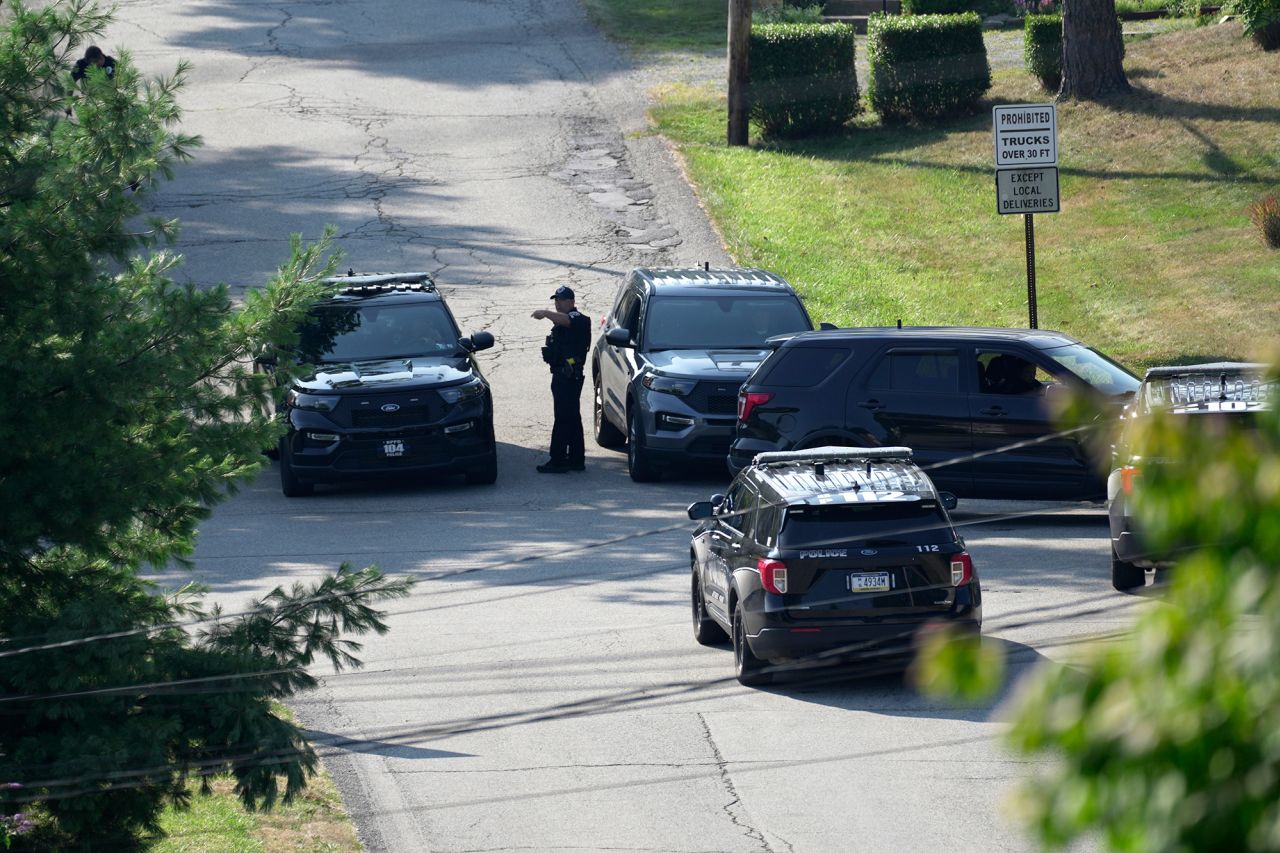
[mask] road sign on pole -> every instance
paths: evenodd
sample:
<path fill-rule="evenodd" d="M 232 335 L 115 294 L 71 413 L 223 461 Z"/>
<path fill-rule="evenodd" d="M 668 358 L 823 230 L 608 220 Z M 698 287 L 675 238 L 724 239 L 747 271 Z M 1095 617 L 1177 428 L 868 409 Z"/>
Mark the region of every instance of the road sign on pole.
<path fill-rule="evenodd" d="M 993 107 L 993 129 L 995 145 L 995 164 L 997 168 L 1017 168 L 1035 166 L 1057 166 L 1057 152 L 1056 104 L 1024 104 Z"/>
<path fill-rule="evenodd" d="M 1022 169 L 1001 169 L 996 171 L 997 203 L 997 212 L 1002 215 L 1045 213 L 1055 213 L 1060 211 L 1060 201 L 1058 171 L 1056 166 Z"/>
<path fill-rule="evenodd" d="M 1057 213 L 1060 209 L 1056 114 L 1056 104 L 1022 104 L 993 107 L 993 129 L 998 215 L 1023 213 L 1026 249 L 1029 328 L 1038 328 L 1034 235 L 1034 213 Z"/>

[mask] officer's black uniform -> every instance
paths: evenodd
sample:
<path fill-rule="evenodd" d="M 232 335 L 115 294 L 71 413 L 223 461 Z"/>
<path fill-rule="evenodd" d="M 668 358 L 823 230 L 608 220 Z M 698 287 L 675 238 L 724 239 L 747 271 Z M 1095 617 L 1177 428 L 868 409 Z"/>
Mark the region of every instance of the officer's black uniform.
<path fill-rule="evenodd" d="M 544 357 L 550 366 L 554 421 L 551 440 L 549 469 L 584 469 L 585 445 L 580 409 L 580 395 L 584 383 L 585 367 L 590 340 L 590 319 L 574 308 L 567 312 L 570 322 L 568 326 L 554 325 L 544 350 Z M 574 299 L 574 293 L 569 287 L 559 287 L 552 299 Z"/>

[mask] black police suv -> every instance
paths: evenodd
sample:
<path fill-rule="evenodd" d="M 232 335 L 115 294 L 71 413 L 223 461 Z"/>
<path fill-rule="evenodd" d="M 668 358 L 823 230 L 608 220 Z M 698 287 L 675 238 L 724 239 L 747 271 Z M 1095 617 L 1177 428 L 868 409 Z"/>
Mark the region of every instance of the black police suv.
<path fill-rule="evenodd" d="M 283 415 L 289 429 L 278 446 L 282 492 L 290 498 L 310 494 L 315 484 L 407 474 L 463 473 L 472 484 L 492 484 L 498 477 L 491 390 L 472 354 L 493 346 L 494 337 L 486 331 L 462 337 L 455 320 L 427 273 L 355 275 L 339 279 L 344 286 L 338 294 L 316 306 L 301 329 L 296 361 L 315 366 L 311 373 L 295 380 L 285 395 Z"/>
<path fill-rule="evenodd" d="M 912 462 L 908 448 L 823 447 L 809 450 L 761 454 L 737 475 L 726 494 L 689 506 L 689 518 L 700 522 L 690 542 L 692 611 L 695 640 L 709 646 L 731 637 L 738 680 L 747 686 L 764 682 L 785 662 L 853 661 L 871 673 L 901 667 L 918 631 L 940 620 L 977 632 L 981 626 L 981 590 L 972 560 L 946 513 L 955 496 L 937 491 L 928 476 Z"/>
<path fill-rule="evenodd" d="M 1133 496 L 1141 488 L 1143 468 L 1161 461 L 1141 458 L 1134 446 L 1135 432 L 1157 412 L 1180 418 L 1194 429 L 1253 429 L 1257 414 L 1270 408 L 1280 387 L 1266 376 L 1265 364 L 1228 362 L 1151 368 L 1147 372 L 1137 395 L 1124 412 L 1107 487 L 1110 530 L 1112 587 L 1125 592 L 1145 585 L 1147 569 L 1159 571 L 1173 566 L 1173 554 L 1153 552 L 1145 542 L 1133 514 Z"/>
<path fill-rule="evenodd" d="M 813 324 L 796 294 L 783 278 L 760 269 L 638 269 L 631 270 L 621 287 L 591 356 L 591 373 L 594 386 L 594 429 L 597 442 L 605 448 L 627 448 L 629 474 L 637 483 L 659 479 L 663 467 L 702 462 L 722 464 L 734 431 L 738 388 L 768 353 L 765 341 L 772 336 L 809 330 Z"/>
<path fill-rule="evenodd" d="M 911 446 L 916 461 L 940 487 L 963 497 L 979 498 L 1101 501 L 1105 496 L 1105 460 L 1094 461 L 1085 432 L 1060 432 L 1054 413 L 1071 392 L 1083 392 L 1101 399 L 1117 416 L 1139 386 L 1139 380 L 1118 364 L 1069 336 L 1045 330 L 910 327 L 906 328 L 854 328 L 808 332 L 783 340 L 743 385 L 739 394 L 737 431 L 728 457 L 731 470 L 741 470 L 759 453 L 826 445 Z"/>

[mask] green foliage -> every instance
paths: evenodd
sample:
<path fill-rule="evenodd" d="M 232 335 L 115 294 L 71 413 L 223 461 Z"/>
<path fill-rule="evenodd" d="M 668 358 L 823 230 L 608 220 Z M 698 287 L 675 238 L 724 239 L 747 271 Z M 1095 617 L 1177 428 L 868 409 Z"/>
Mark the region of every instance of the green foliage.
<path fill-rule="evenodd" d="M 770 24 L 751 28 L 751 78 L 750 93 L 751 115 L 768 137 L 798 137 L 837 130 L 857 114 L 859 107 L 858 87 L 854 65 L 855 36 L 853 28 L 842 24 Z"/>
<path fill-rule="evenodd" d="M 818 24 L 822 22 L 823 8 L 822 4 L 805 5 L 780 2 L 769 4 L 762 4 L 757 2 L 753 10 L 752 17 L 753 26 L 766 24 L 785 23 Z"/>
<path fill-rule="evenodd" d="M 1024 60 L 1027 71 L 1038 79 L 1047 91 L 1056 92 L 1061 82 L 1062 68 L 1062 15 L 1052 15 L 1029 15 L 1025 17 L 1024 44 Z"/>
<path fill-rule="evenodd" d="M 1251 220 L 1258 229 L 1264 241 L 1269 247 L 1276 249 L 1280 248 L 1280 200 L 1273 194 L 1262 197 L 1251 205 L 1249 210 Z"/>
<path fill-rule="evenodd" d="M 199 142 L 175 130 L 184 65 L 168 78 L 144 81 L 123 53 L 112 78 L 91 73 L 79 97 L 69 93 L 69 68 L 80 47 L 104 29 L 108 18 L 83 0 L 32 8 L 10 0 L 0 39 L 0 359 L 6 370 L 0 413 L 0 780 L 25 784 L 0 793 L 0 814 L 14 814 L 37 802 L 69 846 L 122 847 L 135 832 L 152 830 L 165 799 L 184 800 L 187 776 L 231 770 L 246 806 L 271 806 L 278 798 L 298 791 L 315 760 L 296 726 L 270 714 L 270 701 L 315 683 L 304 667 L 320 655 L 339 668 L 357 665 L 354 646 L 339 635 L 386 630 L 371 604 L 405 594 L 405 584 L 384 579 L 376 570 L 341 571 L 310 589 L 274 593 L 247 614 L 193 636 L 175 623 L 204 617 L 191 586 L 168 598 L 138 575 L 147 568 L 185 561 L 193 549 L 197 523 L 241 481 L 261 467 L 260 449 L 273 444 L 280 427 L 263 414 L 275 386 L 252 370 L 252 357 L 276 342 L 288 342 L 300 318 L 331 287 L 322 280 L 333 268 L 328 235 L 312 246 L 294 238 L 292 256 L 264 288 L 250 291 L 237 309 L 224 286 L 206 291 L 175 284 L 168 276 L 178 258 L 151 250 L 174 233 L 175 223 L 156 221 L 138 230 L 139 199 Z"/>
<path fill-rule="evenodd" d="M 992 83 L 980 19 L 975 13 L 961 15 L 872 16 L 869 21 L 867 47 L 870 70 L 868 93 L 871 105 L 885 121 L 937 119 L 972 111 Z"/>
<path fill-rule="evenodd" d="M 1258 45 L 1269 51 L 1280 48 L 1280 0 L 1236 0 L 1236 10 L 1243 20 L 1245 34 L 1251 36 Z"/>
<path fill-rule="evenodd" d="M 1280 410 L 1272 368 L 1272 410 L 1258 413 L 1257 419 L 1157 415 L 1128 435 L 1135 458 L 1162 460 L 1142 467 L 1134 494 L 1134 510 L 1149 549 L 1178 559 L 1162 604 L 1143 610 L 1129 635 L 1094 648 L 1072 666 L 1046 665 L 1023 684 L 1009 738 L 1018 749 L 1053 759 L 1020 793 L 1021 807 L 1043 844 L 1058 847 L 1100 832 L 1111 849 L 1154 851 L 1203 850 L 1272 851 L 1280 848 L 1280 675 L 1275 662 L 1280 643 L 1280 579 L 1275 556 L 1280 550 Z M 982 666 L 970 649 L 961 665 Z"/>
<path fill-rule="evenodd" d="M 978 11 L 976 0 L 902 0 L 902 13 L 908 15 L 942 15 L 959 14 Z"/>

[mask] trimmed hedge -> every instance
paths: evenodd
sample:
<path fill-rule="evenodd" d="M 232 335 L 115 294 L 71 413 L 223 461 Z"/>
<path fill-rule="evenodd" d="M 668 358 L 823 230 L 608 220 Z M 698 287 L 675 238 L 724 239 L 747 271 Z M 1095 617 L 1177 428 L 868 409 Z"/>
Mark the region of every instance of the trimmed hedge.
<path fill-rule="evenodd" d="M 853 27 L 843 24 L 767 24 L 752 28 L 750 43 L 750 114 L 767 137 L 795 137 L 838 130 L 860 111 L 859 90 L 854 66 L 855 34 Z"/>
<path fill-rule="evenodd" d="M 883 120 L 934 119 L 973 111 L 978 101 L 992 84 L 980 17 L 973 12 L 961 15 L 932 15 L 888 16 L 878 13 L 869 19 L 867 47 L 870 70 L 868 89 L 870 103 Z"/>
<path fill-rule="evenodd" d="M 912 15 L 939 14 L 958 14 L 977 10 L 976 5 L 977 0 L 901 0 L 902 13 Z"/>
<path fill-rule="evenodd" d="M 1037 78 L 1045 89 L 1056 92 L 1060 86 L 1062 71 L 1062 15 L 1051 14 L 1049 15 L 1028 15 L 1025 19 L 1024 44 L 1024 60 L 1027 71 Z"/>

